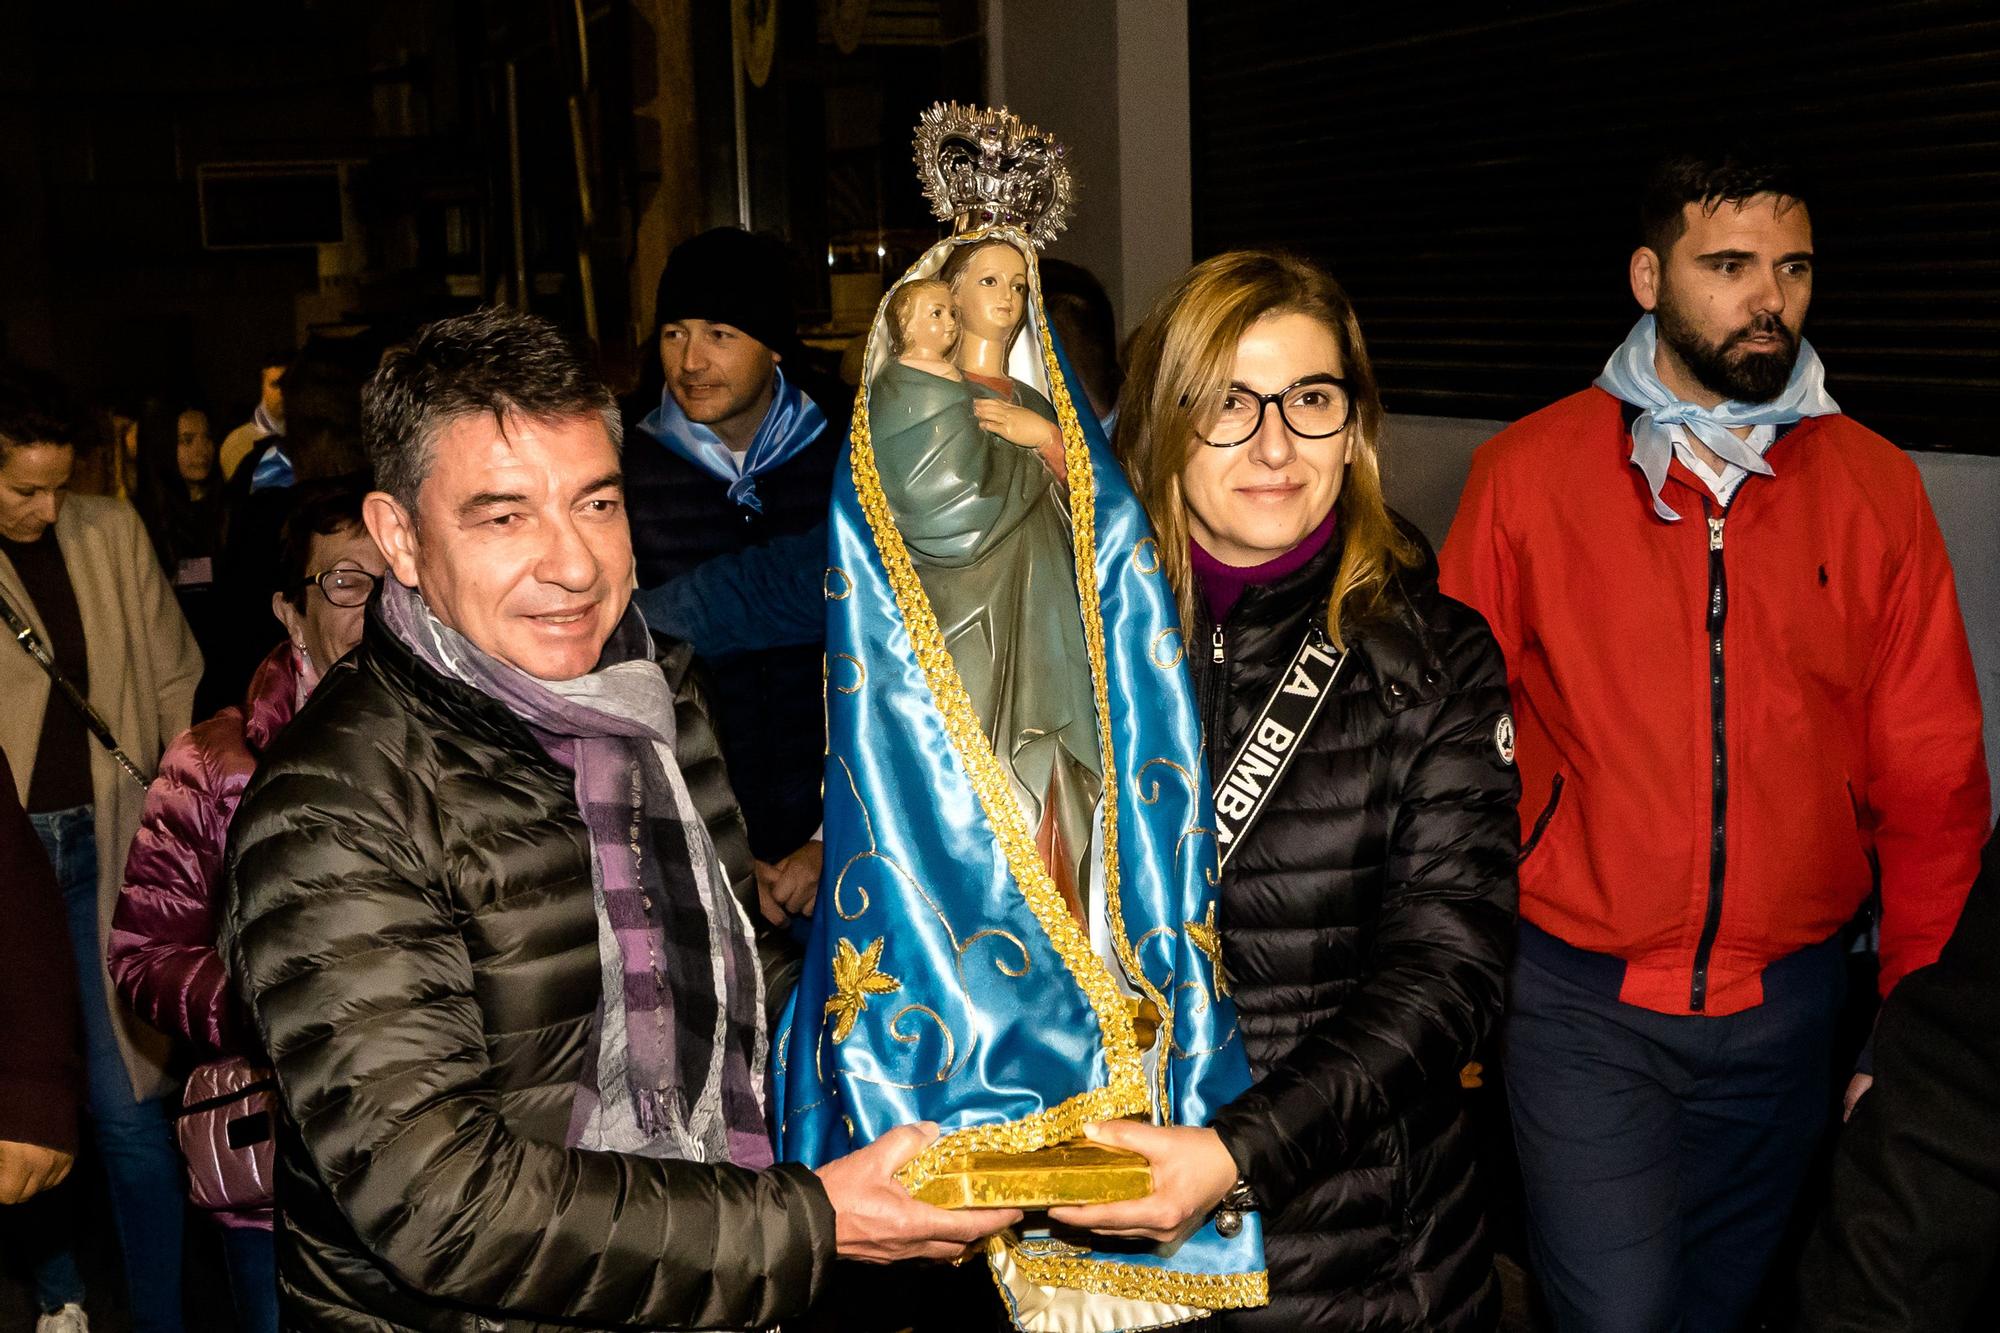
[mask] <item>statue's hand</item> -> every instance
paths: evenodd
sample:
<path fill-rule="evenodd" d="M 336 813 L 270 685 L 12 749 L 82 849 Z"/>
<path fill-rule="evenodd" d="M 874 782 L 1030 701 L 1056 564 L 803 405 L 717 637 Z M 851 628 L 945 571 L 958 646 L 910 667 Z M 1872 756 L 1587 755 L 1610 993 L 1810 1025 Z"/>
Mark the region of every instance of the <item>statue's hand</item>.
<path fill-rule="evenodd" d="M 1028 408 L 991 398 L 977 398 L 972 405 L 974 414 L 983 429 L 1021 447 L 1041 450 L 1053 440 L 1060 444 L 1060 436 L 1055 425 Z"/>
<path fill-rule="evenodd" d="M 1058 426 L 1028 409 L 996 399 L 980 398 L 973 401 L 973 411 L 982 428 L 1015 445 L 1035 451 L 1056 478 L 1067 483 L 1067 467 L 1062 436 Z"/>

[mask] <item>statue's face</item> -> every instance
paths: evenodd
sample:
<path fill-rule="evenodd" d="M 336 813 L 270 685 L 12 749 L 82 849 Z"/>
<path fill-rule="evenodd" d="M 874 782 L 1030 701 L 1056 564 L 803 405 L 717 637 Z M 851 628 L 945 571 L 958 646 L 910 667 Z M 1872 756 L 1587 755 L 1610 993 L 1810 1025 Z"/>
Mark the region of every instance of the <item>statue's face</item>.
<path fill-rule="evenodd" d="M 1004 343 L 1010 340 L 1025 316 L 1029 297 L 1026 260 L 1011 244 L 981 246 L 957 277 L 953 287 L 961 329 L 971 336 Z"/>
<path fill-rule="evenodd" d="M 927 282 L 922 285 L 908 313 L 903 331 L 903 344 L 907 352 L 925 357 L 940 358 L 948 356 L 958 340 L 959 322 L 950 288 L 942 282 Z"/>

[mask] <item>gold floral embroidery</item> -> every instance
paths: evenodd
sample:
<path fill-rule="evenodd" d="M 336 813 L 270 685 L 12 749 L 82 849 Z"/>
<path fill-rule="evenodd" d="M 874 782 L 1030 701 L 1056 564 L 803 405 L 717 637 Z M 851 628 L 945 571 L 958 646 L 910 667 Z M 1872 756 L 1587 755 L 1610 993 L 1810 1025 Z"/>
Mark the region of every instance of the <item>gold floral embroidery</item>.
<path fill-rule="evenodd" d="M 850 1034 L 860 1014 L 865 1010 L 868 996 L 894 993 L 901 988 L 901 980 L 878 970 L 885 939 L 878 937 L 862 951 L 857 951 L 850 940 L 839 939 L 833 964 L 835 995 L 826 1002 L 825 1012 L 835 1018 L 832 1036 L 836 1044 L 845 1040 Z"/>
<path fill-rule="evenodd" d="M 1216 920 L 1216 903 L 1210 901 L 1204 922 L 1189 921 L 1185 923 L 1188 940 L 1211 962 L 1214 979 L 1214 991 L 1219 996 L 1227 996 L 1230 992 L 1223 960 L 1222 943 Z"/>

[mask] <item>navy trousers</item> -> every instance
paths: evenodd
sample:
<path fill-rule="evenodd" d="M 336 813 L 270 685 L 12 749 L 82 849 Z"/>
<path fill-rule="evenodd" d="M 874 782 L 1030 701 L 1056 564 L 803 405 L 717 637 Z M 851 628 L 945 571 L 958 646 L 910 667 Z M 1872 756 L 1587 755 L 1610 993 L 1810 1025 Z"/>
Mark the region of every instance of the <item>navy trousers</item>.
<path fill-rule="evenodd" d="M 1560 1333 L 1734 1333 L 1747 1317 L 1790 1216 L 1806 1167 L 1828 1122 L 1832 1099 L 1831 1042 L 1845 982 L 1844 955 L 1836 939 L 1795 953 L 1766 969 L 1764 1005 L 1726 1017 L 1664 1015 L 1621 1003 L 1614 997 L 1622 963 L 1581 952 L 1525 924 L 1504 1031 L 1505 1080 L 1524 1183 L 1531 1257 Z"/>

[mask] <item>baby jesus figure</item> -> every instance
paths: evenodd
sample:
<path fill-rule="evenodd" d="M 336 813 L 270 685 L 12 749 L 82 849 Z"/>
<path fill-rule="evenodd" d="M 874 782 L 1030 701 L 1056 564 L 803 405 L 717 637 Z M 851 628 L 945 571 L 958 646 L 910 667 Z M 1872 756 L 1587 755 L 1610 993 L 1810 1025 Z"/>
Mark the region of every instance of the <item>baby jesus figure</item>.
<path fill-rule="evenodd" d="M 892 346 L 900 362 L 908 367 L 961 383 L 963 375 L 950 358 L 958 342 L 958 317 L 949 286 L 941 280 L 905 282 L 891 299 L 889 314 Z"/>

